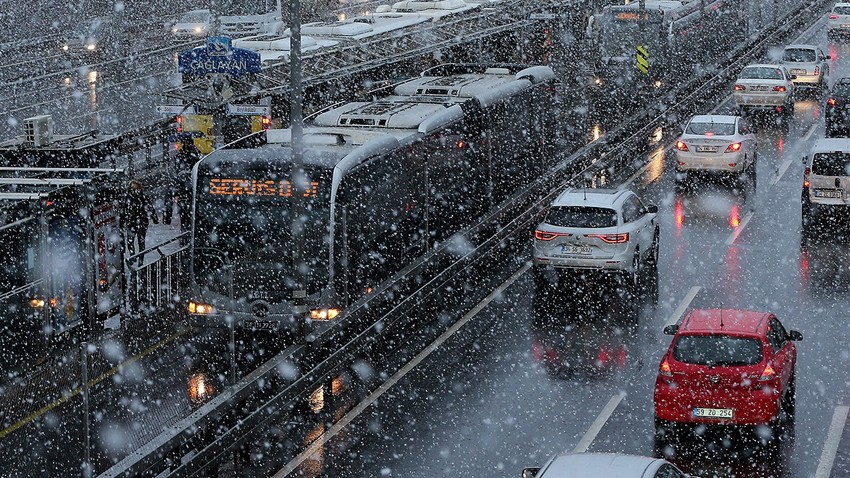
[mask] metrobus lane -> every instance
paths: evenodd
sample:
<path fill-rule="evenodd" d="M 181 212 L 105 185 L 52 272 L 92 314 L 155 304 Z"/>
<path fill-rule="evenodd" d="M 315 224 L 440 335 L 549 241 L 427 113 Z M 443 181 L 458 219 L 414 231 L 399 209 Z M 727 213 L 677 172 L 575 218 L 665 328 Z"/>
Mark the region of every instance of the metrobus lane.
<path fill-rule="evenodd" d="M 846 366 L 849 359 L 845 346 L 849 332 L 846 323 L 847 278 L 836 274 L 847 261 L 850 244 L 837 244 L 833 241 L 801 247 L 799 227 L 802 166 L 799 159 L 823 132 L 816 102 L 798 101 L 794 120 L 787 133 L 769 123 L 761 125 L 759 132 L 759 182 L 756 194 L 740 203 L 724 196 L 735 196 L 712 184 L 701 186 L 683 198 L 673 193 L 674 228 L 661 250 L 674 251 L 669 270 L 674 281 L 691 285 L 696 294 L 679 293 L 670 300 L 687 302 L 686 308 L 726 308 L 768 311 L 776 314 L 787 328 L 801 331 L 805 339 L 798 344 L 796 425 L 793 433 L 774 451 L 736 436 L 730 441 L 686 440 L 673 460 L 697 476 L 814 476 L 821 463 L 835 409 L 843 405 L 848 392 Z M 599 433 L 589 450 L 653 454 L 653 390 L 658 364 L 671 339 L 660 334 L 663 326 L 680 318 L 661 315 L 651 319 L 658 345 L 636 383 Z M 672 180 L 667 179 L 651 184 L 646 195 L 658 197 L 669 207 Z M 642 438 L 628 441 L 632 446 L 623 447 L 623 436 Z M 693 273 L 699 267 L 703 274 Z"/>

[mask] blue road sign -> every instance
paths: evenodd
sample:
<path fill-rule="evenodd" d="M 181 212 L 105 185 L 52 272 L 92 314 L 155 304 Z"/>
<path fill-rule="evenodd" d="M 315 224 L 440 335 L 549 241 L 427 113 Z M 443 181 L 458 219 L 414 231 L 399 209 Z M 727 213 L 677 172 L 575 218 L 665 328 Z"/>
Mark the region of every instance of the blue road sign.
<path fill-rule="evenodd" d="M 236 77 L 246 74 L 257 73 L 261 72 L 261 61 L 259 53 L 245 49 L 232 47 L 231 39 L 227 37 L 210 37 L 204 47 L 200 47 L 178 53 L 178 72 L 194 76 L 203 76 L 209 74 L 226 74 L 232 77 Z"/>

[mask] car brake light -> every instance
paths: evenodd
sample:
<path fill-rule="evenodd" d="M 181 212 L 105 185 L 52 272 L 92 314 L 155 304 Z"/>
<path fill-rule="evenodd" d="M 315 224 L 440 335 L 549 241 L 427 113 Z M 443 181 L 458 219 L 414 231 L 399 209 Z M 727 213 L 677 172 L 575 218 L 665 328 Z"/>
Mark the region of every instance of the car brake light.
<path fill-rule="evenodd" d="M 834 106 L 836 105 L 836 101 L 835 98 L 831 97 L 827 99 L 827 105 L 830 106 Z"/>
<path fill-rule="evenodd" d="M 829 15 L 829 19 L 833 20 L 838 19 L 838 15 L 834 13 L 832 13 Z"/>
<path fill-rule="evenodd" d="M 742 147 L 742 143 L 738 142 L 740 143 L 733 143 L 728 146 L 725 152 L 728 153 L 734 152 L 738 152 L 741 148 Z"/>
<path fill-rule="evenodd" d="M 176 128 L 178 133 L 182 133 L 183 131 L 183 127 L 182 122 L 183 124 L 183 120 L 182 116 L 177 116 L 176 119 Z"/>
<path fill-rule="evenodd" d="M 818 66 L 816 66 L 813 74 L 816 76 L 820 74 L 820 67 Z"/>
<path fill-rule="evenodd" d="M 803 186 L 804 189 L 808 189 L 810 185 L 810 183 L 809 176 L 811 171 L 809 167 L 806 167 L 804 171 Z"/>
<path fill-rule="evenodd" d="M 261 126 L 263 130 L 269 130 L 272 124 L 272 120 L 270 116 L 266 116 L 264 114 L 261 118 Z"/>
<path fill-rule="evenodd" d="M 659 370 L 659 374 L 666 377 L 671 377 L 673 376 L 671 368 L 667 360 L 665 359 L 661 364 Z"/>
<path fill-rule="evenodd" d="M 786 91 L 786 87 L 784 86 L 774 86 L 773 91 L 781 92 L 785 92 Z"/>
<path fill-rule="evenodd" d="M 767 381 L 774 379 L 775 375 L 775 371 L 774 370 L 770 364 L 768 364 L 763 371 L 759 379 L 760 382 Z"/>
<path fill-rule="evenodd" d="M 746 90 L 746 86 L 745 85 L 737 84 L 734 87 L 734 91 L 744 91 Z"/>
<path fill-rule="evenodd" d="M 600 239 L 604 242 L 609 243 L 623 243 L 628 242 L 629 238 L 629 233 L 619 233 L 617 234 L 588 234 L 587 237 L 595 237 Z"/>
<path fill-rule="evenodd" d="M 562 233 L 548 232 L 539 230 L 535 230 L 535 239 L 545 241 L 549 241 L 554 239 L 560 236 L 569 236 L 572 234 Z"/>
<path fill-rule="evenodd" d="M 687 146 L 683 141 L 680 140 L 676 142 L 675 146 L 677 150 L 682 151 L 687 151 L 689 150 Z"/>

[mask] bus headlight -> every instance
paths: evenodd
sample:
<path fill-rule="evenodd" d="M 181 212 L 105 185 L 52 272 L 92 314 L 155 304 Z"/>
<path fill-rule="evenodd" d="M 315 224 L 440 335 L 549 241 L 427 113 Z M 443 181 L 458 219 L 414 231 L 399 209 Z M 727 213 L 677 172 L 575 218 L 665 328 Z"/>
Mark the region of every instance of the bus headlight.
<path fill-rule="evenodd" d="M 193 301 L 189 301 L 188 308 L 189 314 L 207 315 L 212 314 L 216 311 L 211 305 L 199 302 Z"/>
<path fill-rule="evenodd" d="M 215 387 L 204 373 L 198 373 L 191 376 L 189 380 L 189 396 L 191 401 L 196 404 L 202 404 L 209 400 L 215 393 Z"/>
<path fill-rule="evenodd" d="M 29 303 L 32 308 L 39 309 L 43 308 L 45 305 L 45 300 L 40 298 L 34 298 L 29 301 Z"/>
<path fill-rule="evenodd" d="M 331 320 L 337 317 L 342 311 L 338 308 L 321 308 L 310 310 L 310 316 L 312 320 L 317 320 L 322 321 L 327 320 Z"/>
<path fill-rule="evenodd" d="M 603 79 L 600 77 L 596 77 L 594 80 L 595 85 L 600 86 L 604 85 L 603 84 Z"/>

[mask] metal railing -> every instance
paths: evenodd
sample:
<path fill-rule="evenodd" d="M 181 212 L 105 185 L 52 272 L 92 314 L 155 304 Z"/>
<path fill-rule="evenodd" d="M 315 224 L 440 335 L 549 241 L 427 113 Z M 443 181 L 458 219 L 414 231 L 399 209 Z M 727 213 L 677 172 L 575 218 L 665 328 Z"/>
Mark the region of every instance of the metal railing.
<path fill-rule="evenodd" d="M 156 246 L 147 249 L 127 258 L 126 267 L 128 271 L 127 292 L 127 302 L 129 310 L 137 313 L 142 307 L 148 310 L 157 311 L 166 308 L 170 309 L 174 308 L 181 309 L 179 302 L 188 284 L 188 266 L 189 250 L 188 245 L 189 232 L 185 232 Z"/>

